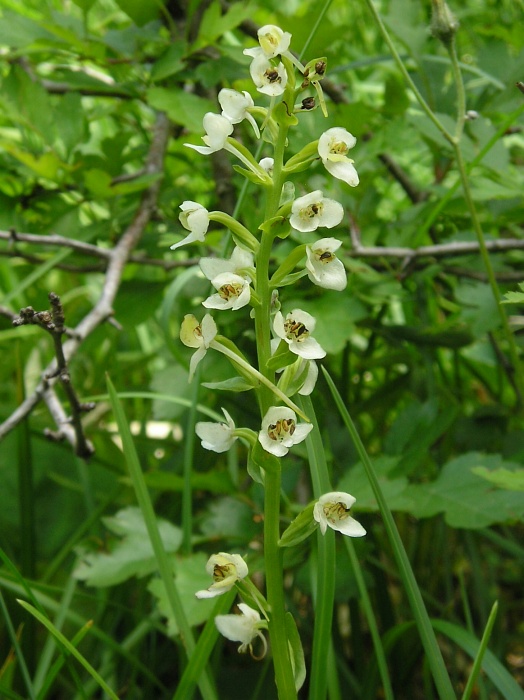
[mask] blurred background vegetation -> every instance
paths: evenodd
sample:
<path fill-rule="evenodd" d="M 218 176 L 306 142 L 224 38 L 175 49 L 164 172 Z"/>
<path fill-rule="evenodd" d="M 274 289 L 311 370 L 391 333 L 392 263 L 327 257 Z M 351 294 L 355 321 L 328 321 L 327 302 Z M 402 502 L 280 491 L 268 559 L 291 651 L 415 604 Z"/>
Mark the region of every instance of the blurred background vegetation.
<path fill-rule="evenodd" d="M 271 22 L 292 33 L 295 51 L 305 45 L 322 7 L 308 0 L 149 2 L 138 0 L 0 1 L 0 422 L 0 540 L 1 544 L 0 695 L 5 698 L 28 697 L 19 658 L 11 658 L 13 624 L 28 670 L 43 684 L 56 655 L 45 632 L 14 601 L 25 596 L 24 581 L 69 639 L 90 618 L 95 623 L 80 645 L 83 654 L 123 698 L 172 698 L 183 666 L 180 643 L 164 603 L 106 395 L 106 372 L 120 391 L 158 516 L 165 519 L 166 546 L 176 559 L 177 575 L 192 624 L 204 623 L 212 608 L 193 599 L 194 591 L 209 584 L 199 576 L 210 553 L 223 550 L 246 554 L 262 581 L 262 491 L 247 475 L 244 448 L 220 456 L 203 450 L 186 427 L 207 410 L 227 409 L 238 424 L 258 429 L 258 415 L 251 393 L 215 392 L 187 380 L 190 352 L 178 342 L 179 321 L 209 294 L 208 282 L 199 274 L 199 256 L 229 253 L 226 231 L 215 226 L 202 245 L 168 250 L 182 236 L 177 207 L 185 200 L 234 213 L 254 232 L 262 219 L 257 190 L 233 171 L 230 157 L 222 151 L 206 159 L 182 144 L 200 142 L 202 116 L 217 109 L 216 95 L 223 86 L 254 93 L 243 48 L 254 44 L 257 27 Z M 500 605 L 489 649 L 520 685 L 524 679 L 523 573 L 524 439 L 522 377 L 509 354 L 498 308 L 476 242 L 453 151 L 414 101 L 365 3 L 334 0 L 310 40 L 303 60 L 327 55 L 327 119 L 318 111 L 304 115 L 288 146 L 291 154 L 332 126 L 344 126 L 359 139 L 352 153 L 362 183 L 355 189 L 333 180 L 318 165 L 293 177 L 298 195 L 317 188 L 343 204 L 348 216 L 335 231 L 350 281 L 343 294 L 314 288 L 305 280 L 283 292 L 286 308 L 302 308 L 317 317 L 316 338 L 329 354 L 325 360 L 374 460 L 431 615 L 480 638 L 494 600 Z M 516 291 L 524 278 L 523 196 L 524 96 L 515 83 L 524 80 L 522 0 L 466 0 L 451 6 L 460 22 L 457 42 L 469 113 L 461 143 L 474 199 L 501 295 Z M 313 397 L 335 486 L 357 496 L 355 510 L 370 536 L 355 544 L 382 633 L 387 642 L 396 698 L 434 698 L 419 641 L 406 622 L 411 619 L 372 494 L 322 378 Z M 431 4 L 417 0 L 384 0 L 376 5 L 414 82 L 446 128 L 454 129 L 456 94 L 447 52 L 430 34 Z M 333 635 L 342 697 L 381 698 L 371 643 L 345 549 L 340 550 Z M 56 417 L 72 410 L 59 382 L 48 391 L 40 379 L 54 356 L 53 336 L 35 324 L 13 326 L 21 308 L 48 309 L 50 291 L 60 296 L 72 350 L 68 367 L 77 397 L 97 405 L 83 417 L 83 432 L 95 452 L 84 460 L 73 431 L 58 441 Z M 222 641 L 211 662 L 221 697 L 274 697 L 270 666 L 238 656 L 234 645 Z M 289 552 L 287 594 L 308 656 L 312 634 L 314 549 L 309 541 Z M 285 461 L 286 524 L 312 496 L 301 445 Z M 69 661 L 39 698 L 102 698 L 82 668 Z M 254 359 L 254 331 L 246 313 L 220 315 L 220 329 Z M 459 693 L 472 661 L 448 629 L 442 648 Z M 180 537 L 183 464 L 192 461 L 191 542 Z M 213 383 L 232 375 L 223 356 L 208 354 L 198 380 Z M 487 674 L 482 677 L 478 698 L 503 698 L 502 687 Z M 508 308 L 518 346 L 522 349 L 522 298 Z M 302 239 L 294 234 L 275 249 L 276 264 Z M 253 152 L 257 147 L 250 128 L 240 124 L 235 133 Z M 17 420 L 16 408 L 34 402 Z M 122 270 L 113 251 L 123 251 Z"/>

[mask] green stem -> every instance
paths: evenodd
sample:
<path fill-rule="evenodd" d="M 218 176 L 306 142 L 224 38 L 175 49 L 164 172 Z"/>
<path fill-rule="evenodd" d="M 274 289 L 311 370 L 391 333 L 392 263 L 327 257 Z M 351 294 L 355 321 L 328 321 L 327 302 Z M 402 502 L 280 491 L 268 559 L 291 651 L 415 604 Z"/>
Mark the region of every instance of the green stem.
<path fill-rule="evenodd" d="M 270 609 L 269 632 L 271 642 L 276 684 L 280 700 L 294 700 L 297 696 L 286 630 L 282 551 L 278 546 L 280 535 L 280 507 L 281 473 L 280 460 L 277 471 L 266 472 L 265 480 L 264 533 L 264 550 L 267 596 Z M 255 308 L 255 324 L 259 372 L 272 384 L 276 383 L 274 373 L 266 367 L 271 354 L 270 340 L 271 306 L 271 290 L 269 282 L 269 265 L 273 239 L 272 231 L 263 231 L 256 263 L 256 291 L 260 300 L 260 306 Z M 283 179 L 282 166 L 288 127 L 281 123 L 274 152 L 273 185 L 267 192 L 264 222 L 276 215 L 280 200 Z M 265 414 L 274 401 L 271 389 L 263 382 L 258 392 L 261 414 Z"/>

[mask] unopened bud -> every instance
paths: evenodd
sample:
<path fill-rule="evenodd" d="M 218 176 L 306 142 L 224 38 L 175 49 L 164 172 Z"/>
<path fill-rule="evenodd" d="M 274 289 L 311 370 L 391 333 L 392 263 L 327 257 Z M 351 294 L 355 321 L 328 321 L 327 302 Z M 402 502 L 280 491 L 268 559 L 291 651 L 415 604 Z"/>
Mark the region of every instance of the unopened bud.
<path fill-rule="evenodd" d="M 459 23 L 449 8 L 445 0 L 432 0 L 432 16 L 430 28 L 432 35 L 448 47 L 459 27 Z"/>

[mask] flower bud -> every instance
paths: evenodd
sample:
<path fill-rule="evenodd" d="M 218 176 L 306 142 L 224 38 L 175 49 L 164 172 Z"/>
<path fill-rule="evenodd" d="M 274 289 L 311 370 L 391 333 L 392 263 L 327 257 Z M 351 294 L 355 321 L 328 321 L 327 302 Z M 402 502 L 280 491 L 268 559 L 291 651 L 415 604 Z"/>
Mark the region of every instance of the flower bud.
<path fill-rule="evenodd" d="M 449 8 L 445 0 L 432 0 L 432 17 L 430 27 L 431 34 L 436 38 L 440 40 L 444 45 L 448 46 L 452 43 L 453 38 L 459 27 L 459 23 Z"/>

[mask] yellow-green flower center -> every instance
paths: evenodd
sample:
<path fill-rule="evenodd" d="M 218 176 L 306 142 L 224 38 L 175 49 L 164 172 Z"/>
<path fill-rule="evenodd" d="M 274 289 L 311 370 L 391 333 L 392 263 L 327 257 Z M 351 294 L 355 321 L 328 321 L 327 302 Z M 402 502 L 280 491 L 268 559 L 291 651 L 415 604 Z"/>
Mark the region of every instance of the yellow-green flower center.
<path fill-rule="evenodd" d="M 295 421 L 292 419 L 280 419 L 274 424 L 270 424 L 267 430 L 269 438 L 275 441 L 281 441 L 288 435 L 292 436 L 295 431 Z"/>
<path fill-rule="evenodd" d="M 242 290 L 242 285 L 238 283 L 230 283 L 223 285 L 218 289 L 218 293 L 221 298 L 227 301 L 233 298 L 237 298 L 240 294 Z"/>
<path fill-rule="evenodd" d="M 338 141 L 332 140 L 329 145 L 329 152 L 334 155 L 345 156 L 349 150 L 347 144 L 343 141 Z"/>
<path fill-rule="evenodd" d="M 236 568 L 233 563 L 223 564 L 224 565 L 215 564 L 213 571 L 213 577 L 216 582 L 223 580 L 227 578 L 236 574 Z"/>
<path fill-rule="evenodd" d="M 333 502 L 324 504 L 323 511 L 328 521 L 334 524 L 339 521 L 349 517 L 349 513 L 350 509 L 345 506 L 342 502 Z"/>

